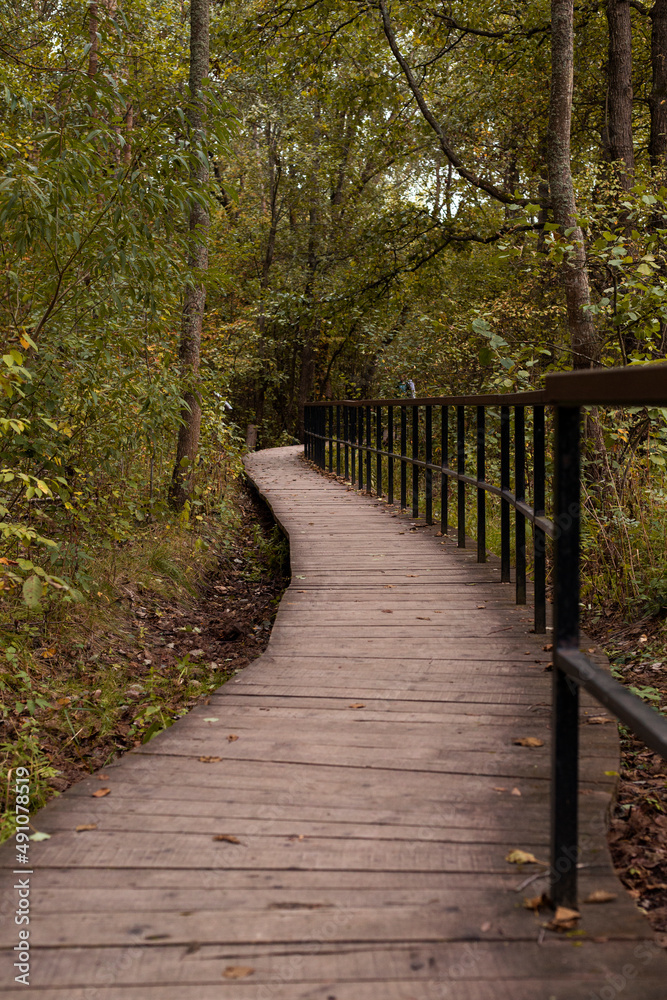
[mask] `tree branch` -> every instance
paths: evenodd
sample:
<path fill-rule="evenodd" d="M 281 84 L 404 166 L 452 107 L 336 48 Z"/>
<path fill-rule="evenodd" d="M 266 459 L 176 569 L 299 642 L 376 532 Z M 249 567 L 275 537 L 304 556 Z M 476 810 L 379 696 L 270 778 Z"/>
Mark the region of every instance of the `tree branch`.
<path fill-rule="evenodd" d="M 466 167 L 449 142 L 442 127 L 429 108 L 410 67 L 400 50 L 384 0 L 379 0 L 378 5 L 381 14 L 384 32 L 393 53 L 403 73 L 425 119 L 438 138 L 441 149 L 458 174 L 474 186 L 503 204 L 513 204 L 526 205 L 530 203 L 530 199 L 516 199 L 512 193 L 506 192 L 480 177 Z"/>

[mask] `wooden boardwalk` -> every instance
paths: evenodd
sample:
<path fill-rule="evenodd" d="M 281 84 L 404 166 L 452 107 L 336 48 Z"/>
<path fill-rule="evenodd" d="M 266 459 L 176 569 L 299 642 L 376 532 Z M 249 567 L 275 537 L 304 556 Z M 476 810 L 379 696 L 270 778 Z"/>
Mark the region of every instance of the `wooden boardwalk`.
<path fill-rule="evenodd" d="M 513 848 L 548 857 L 549 680 L 544 638 L 530 633 L 531 613 L 513 605 L 513 587 L 499 585 L 497 564 L 477 565 L 472 551 L 461 551 L 370 497 L 361 496 L 307 468 L 294 448 L 251 455 L 248 471 L 290 535 L 292 576 L 266 653 L 175 726 L 52 802 L 33 822 L 52 839 L 30 846 L 30 986 L 39 1000 L 614 1000 L 665 1000 L 667 959 L 611 869 L 603 830 L 619 756 L 614 725 L 583 726 L 581 897 L 600 889 L 619 894 L 614 902 L 583 906 L 579 930 L 565 934 L 544 929 L 549 916 L 524 909 L 523 896 L 538 896 L 547 883 L 541 879 L 515 891 L 539 866 L 518 868 L 505 860 Z M 0 851 L 3 867 L 0 996 L 17 997 L 26 987 L 14 982 L 18 926 L 14 850 L 8 843 Z M 512 742 L 530 735 L 545 741 L 533 750 Z M 100 786 L 111 789 L 106 798 L 91 797 Z M 587 701 L 584 712 L 604 714 Z"/>

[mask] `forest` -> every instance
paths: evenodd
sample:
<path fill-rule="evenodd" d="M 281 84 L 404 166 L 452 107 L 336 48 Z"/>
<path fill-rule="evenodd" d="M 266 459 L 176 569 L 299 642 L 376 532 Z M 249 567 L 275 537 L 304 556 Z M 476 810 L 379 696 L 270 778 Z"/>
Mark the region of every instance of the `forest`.
<path fill-rule="evenodd" d="M 535 389 L 551 371 L 660 362 L 667 354 L 667 0 L 402 3 L 378 0 L 6 0 L 0 7 L 0 665 L 3 755 L 9 767 L 18 748 L 34 762 L 37 805 L 79 772 L 154 734 L 237 667 L 267 632 L 283 580 L 284 545 L 238 484 L 245 450 L 302 442 L 306 401 L 395 397 L 409 380 L 419 396 Z M 585 542 L 588 629 L 607 636 L 615 673 L 657 706 L 667 700 L 665 673 L 667 410 L 635 409 L 589 414 L 590 473 Z M 214 594 L 231 636 L 254 635 L 238 652 L 223 644 L 213 658 L 190 648 L 210 626 L 200 600 Z M 154 651 L 158 626 L 172 637 L 171 653 Z M 177 624 L 184 609 L 197 607 L 199 626 Z"/>

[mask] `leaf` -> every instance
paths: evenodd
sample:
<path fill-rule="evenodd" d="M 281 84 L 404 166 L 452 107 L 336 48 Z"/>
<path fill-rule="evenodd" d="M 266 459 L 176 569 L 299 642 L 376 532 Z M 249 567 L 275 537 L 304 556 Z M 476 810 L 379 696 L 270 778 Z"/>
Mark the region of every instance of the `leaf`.
<path fill-rule="evenodd" d="M 94 830 L 98 828 L 97 822 L 92 824 L 82 824 L 75 827 L 75 831 L 76 833 Z"/>
<path fill-rule="evenodd" d="M 239 736 L 235 734 L 229 734 L 227 738 L 229 742 L 234 742 L 238 740 Z"/>
<path fill-rule="evenodd" d="M 232 835 L 226 834 L 221 834 L 213 837 L 213 840 L 219 842 L 226 842 L 237 845 L 241 845 L 241 841 L 236 837 Z"/>
<path fill-rule="evenodd" d="M 25 580 L 22 590 L 24 603 L 30 608 L 37 608 L 40 603 L 43 591 L 43 585 L 38 576 L 33 574 Z"/>
<path fill-rule="evenodd" d="M 601 904 L 613 901 L 613 900 L 617 899 L 617 894 L 602 890 L 597 890 L 590 893 L 584 901 L 584 903 L 591 904 Z"/>
<path fill-rule="evenodd" d="M 539 861 L 532 853 L 524 851 L 520 849 L 514 849 L 508 853 L 505 859 L 508 863 L 521 865 L 532 863 L 540 865 L 544 867 L 548 867 L 545 862 Z"/>
<path fill-rule="evenodd" d="M 351 709 L 360 709 L 366 707 L 365 703 L 354 703 L 347 706 Z"/>
<path fill-rule="evenodd" d="M 230 979 L 239 979 L 246 978 L 254 974 L 255 970 L 254 968 L 245 966 L 227 966 L 223 973 L 223 977 Z"/>
<path fill-rule="evenodd" d="M 92 797 L 100 798 L 109 795 L 112 789 L 106 788 L 101 788 L 92 793 Z"/>
<path fill-rule="evenodd" d="M 536 748 L 544 746 L 544 742 L 536 737 L 524 737 L 513 740 L 513 744 L 519 746 L 532 748 Z"/>
<path fill-rule="evenodd" d="M 586 724 L 593 725 L 600 725 L 611 724 L 614 720 L 606 716 L 592 716 L 585 719 Z"/>
<path fill-rule="evenodd" d="M 209 756 L 205 755 L 199 757 L 198 760 L 203 763 L 212 763 L 219 762 L 223 759 L 219 756 Z"/>
<path fill-rule="evenodd" d="M 527 910 L 537 911 L 544 906 L 549 905 L 544 892 L 541 895 L 529 898 L 525 897 L 523 905 Z"/>
<path fill-rule="evenodd" d="M 46 840 L 51 839 L 51 835 L 47 833 L 38 831 L 33 834 L 29 837 L 29 840 L 35 842 L 41 842 Z"/>
<path fill-rule="evenodd" d="M 202 721 L 209 723 L 214 723 L 220 720 L 216 717 L 207 717 Z"/>
<path fill-rule="evenodd" d="M 576 924 L 580 917 L 579 911 L 558 905 L 553 919 L 548 926 L 552 929 L 563 930 L 572 929 Z"/>
<path fill-rule="evenodd" d="M 521 790 L 520 792 L 519 788 L 516 787 L 512 789 L 511 794 L 512 795 L 517 797 L 521 797 L 522 795 Z"/>

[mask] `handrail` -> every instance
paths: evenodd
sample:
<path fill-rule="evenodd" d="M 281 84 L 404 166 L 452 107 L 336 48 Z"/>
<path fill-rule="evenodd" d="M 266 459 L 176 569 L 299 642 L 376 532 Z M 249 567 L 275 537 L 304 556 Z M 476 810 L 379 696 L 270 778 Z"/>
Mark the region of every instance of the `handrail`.
<path fill-rule="evenodd" d="M 535 632 L 546 632 L 546 537 L 554 541 L 554 635 L 553 650 L 551 808 L 551 897 L 554 904 L 577 908 L 579 688 L 583 687 L 657 753 L 667 759 L 667 720 L 598 666 L 579 649 L 581 480 L 580 451 L 582 406 L 667 406 L 667 363 L 548 375 L 543 390 L 534 392 L 398 399 L 315 401 L 306 405 L 305 455 L 321 467 L 335 472 L 360 487 L 371 490 L 374 455 L 376 494 L 383 495 L 384 464 L 387 471 L 387 500 L 393 504 L 395 463 L 400 463 L 400 506 L 407 509 L 408 465 L 412 468 L 412 515 L 418 518 L 420 474 L 425 478 L 425 521 L 432 524 L 434 472 L 440 476 L 441 532 L 448 534 L 449 479 L 457 484 L 458 545 L 466 545 L 466 487 L 477 489 L 477 561 L 486 561 L 486 494 L 496 495 L 501 500 L 501 582 L 510 582 L 510 508 L 515 509 L 516 603 L 526 604 L 526 520 L 533 525 Z M 489 407 L 500 408 L 500 485 L 488 482 L 486 414 Z M 553 409 L 553 521 L 545 515 L 545 407 Z M 525 407 L 533 408 L 533 504 L 526 502 L 526 462 Z M 466 473 L 466 410 L 470 406 L 476 410 L 476 476 Z M 433 462 L 433 414 L 440 409 L 440 463 Z M 455 463 L 450 458 L 450 407 L 455 409 Z M 514 491 L 511 490 L 511 408 L 514 412 Z M 400 451 L 393 450 L 397 427 L 400 435 Z"/>

